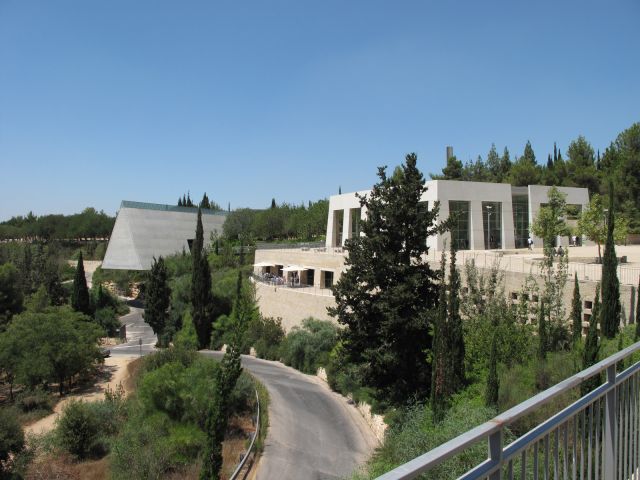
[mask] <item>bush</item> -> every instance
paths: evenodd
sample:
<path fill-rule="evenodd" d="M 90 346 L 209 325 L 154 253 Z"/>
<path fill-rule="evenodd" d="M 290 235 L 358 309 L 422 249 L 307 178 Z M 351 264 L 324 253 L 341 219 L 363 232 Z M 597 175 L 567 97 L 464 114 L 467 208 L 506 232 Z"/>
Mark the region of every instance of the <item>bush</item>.
<path fill-rule="evenodd" d="M 26 389 L 16 396 L 16 406 L 24 413 L 32 412 L 37 410 L 52 411 L 54 402 L 50 394 L 40 388 L 34 389 Z"/>
<path fill-rule="evenodd" d="M 466 398 L 458 398 L 441 423 L 434 424 L 431 410 L 420 403 L 402 410 L 396 416 L 395 423 L 389 428 L 383 444 L 368 463 L 365 474 L 355 476 L 355 478 L 374 478 L 428 451 L 466 431 L 489 420 L 495 415 L 495 411 Z M 458 477 L 472 467 L 486 459 L 486 444 L 480 442 L 430 471 L 429 479 L 449 479 Z"/>
<path fill-rule="evenodd" d="M 127 480 L 133 478 L 143 480 L 160 478 L 171 468 L 171 458 L 173 454 L 170 443 L 168 439 L 170 423 L 166 415 L 159 413 L 149 416 L 143 416 L 135 412 L 133 417 L 129 419 L 120 435 L 112 442 L 111 467 L 111 475 L 114 480 L 122 479 Z"/>
<path fill-rule="evenodd" d="M 95 321 L 105 330 L 107 336 L 112 337 L 116 336 L 121 326 L 120 322 L 114 309 L 110 307 L 105 307 L 107 308 L 102 308 L 95 311 L 94 316 Z"/>
<path fill-rule="evenodd" d="M 504 371 L 500 375 L 499 406 L 501 412 L 520 403 L 567 378 L 581 370 L 580 356 L 573 352 L 556 352 L 549 353 L 545 361 L 533 360 L 527 363 L 516 365 Z M 578 393 L 575 389 L 559 397 L 546 404 L 532 413 L 521 418 L 511 426 L 515 433 L 521 434 L 550 417 L 571 401 L 578 398 Z"/>
<path fill-rule="evenodd" d="M 230 415 L 235 415 L 250 412 L 255 408 L 255 386 L 251 377 L 245 372 L 243 372 L 238 379 L 234 388 L 231 393 L 229 400 L 229 411 Z"/>
<path fill-rule="evenodd" d="M 85 402 L 75 400 L 71 400 L 66 406 L 63 411 L 57 422 L 56 434 L 59 446 L 73 455 L 81 459 L 87 458 L 89 455 L 104 452 L 98 441 L 101 433 L 99 419 L 91 405 Z"/>
<path fill-rule="evenodd" d="M 177 333 L 174 339 L 174 347 L 187 350 L 196 351 L 198 348 L 197 334 L 194 326 L 190 312 L 186 310 L 182 322 L 182 328 Z"/>
<path fill-rule="evenodd" d="M 270 360 L 278 360 L 280 357 L 280 347 L 285 337 L 285 333 L 280 318 L 265 317 L 259 316 L 250 322 L 247 329 L 244 342 L 243 351 L 248 352 L 251 347 L 255 348 L 257 357 Z"/>
<path fill-rule="evenodd" d="M 22 428 L 18 422 L 16 412 L 8 408 L 0 408 L 0 472 L 3 472 L 3 462 L 7 461 L 11 455 L 15 455 L 21 452 L 24 447 L 24 434 Z"/>
<path fill-rule="evenodd" d="M 199 358 L 197 351 L 188 350 L 181 348 L 169 348 L 154 352 L 153 354 L 145 356 L 140 371 L 141 375 L 145 373 L 159 368 L 168 363 L 174 362 L 178 362 L 187 367 L 194 363 L 195 359 Z"/>
<path fill-rule="evenodd" d="M 282 344 L 281 353 L 283 360 L 286 364 L 308 374 L 315 374 L 320 366 L 328 365 L 329 355 L 337 343 L 337 326 L 331 322 L 319 320 L 311 318 L 308 318 L 302 321 L 302 327 L 294 327 L 291 331 L 285 338 Z"/>

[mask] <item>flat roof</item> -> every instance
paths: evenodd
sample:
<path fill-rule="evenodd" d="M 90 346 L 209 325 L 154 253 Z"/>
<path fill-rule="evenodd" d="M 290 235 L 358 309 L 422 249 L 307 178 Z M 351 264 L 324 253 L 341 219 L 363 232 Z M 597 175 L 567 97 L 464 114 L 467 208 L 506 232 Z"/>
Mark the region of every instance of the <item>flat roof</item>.
<path fill-rule="evenodd" d="M 176 212 L 185 213 L 196 213 L 198 208 L 199 207 L 187 207 L 172 205 L 161 204 L 142 202 L 123 200 L 121 203 L 120 208 L 130 208 L 147 210 Z M 229 212 L 222 210 L 201 209 L 202 214 L 211 215 L 228 215 Z"/>

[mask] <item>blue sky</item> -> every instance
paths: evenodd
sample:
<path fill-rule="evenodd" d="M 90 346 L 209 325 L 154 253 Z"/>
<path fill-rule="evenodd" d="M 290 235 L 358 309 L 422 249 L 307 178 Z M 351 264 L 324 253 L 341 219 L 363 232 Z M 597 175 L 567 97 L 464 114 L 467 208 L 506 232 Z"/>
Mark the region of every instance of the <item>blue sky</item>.
<path fill-rule="evenodd" d="M 569 142 L 581 134 L 602 151 L 618 133 L 640 119 L 640 3 L 636 0 L 604 1 L 350 1 L 100 1 L 0 0 L 0 220 L 32 210 L 36 214 L 77 212 L 90 205 L 114 215 L 122 199 L 172 204 L 187 188 L 198 200 L 204 191 L 221 205 L 267 207 L 272 200 L 300 203 L 337 193 L 368 188 L 375 182 L 377 165 L 399 165 L 407 152 L 416 152 L 425 175 L 443 168 L 446 144 L 463 160 L 486 154 L 492 142 L 520 155 L 528 138 L 541 161 L 557 142 L 564 153 Z"/>

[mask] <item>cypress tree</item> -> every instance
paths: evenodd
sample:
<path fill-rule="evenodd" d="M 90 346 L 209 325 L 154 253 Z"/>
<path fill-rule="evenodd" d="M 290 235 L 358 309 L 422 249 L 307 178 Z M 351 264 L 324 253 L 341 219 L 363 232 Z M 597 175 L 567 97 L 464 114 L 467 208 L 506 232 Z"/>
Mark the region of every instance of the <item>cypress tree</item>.
<path fill-rule="evenodd" d="M 538 350 L 538 358 L 541 360 L 545 360 L 547 355 L 548 347 L 548 330 L 544 300 L 540 304 L 538 320 L 538 339 L 539 343 Z"/>
<path fill-rule="evenodd" d="M 600 313 L 600 297 L 599 286 L 597 283 L 596 288 L 595 299 L 593 305 L 585 346 L 583 354 L 583 370 L 593 365 L 597 362 L 599 350 L 598 338 L 598 334 L 597 330 Z M 583 396 L 599 384 L 599 376 L 596 376 L 584 382 L 581 386 L 581 393 Z"/>
<path fill-rule="evenodd" d="M 554 148 L 553 159 L 554 165 L 558 160 L 558 152 L 556 142 L 554 142 Z"/>
<path fill-rule="evenodd" d="M 345 327 L 341 332 L 345 347 L 345 354 L 350 362 L 362 366 L 363 381 L 375 389 L 375 397 L 395 405 L 403 404 L 412 396 L 429 398 L 432 379 L 432 364 L 425 353 L 431 351 L 433 318 L 438 305 L 440 282 L 424 257 L 428 250 L 425 240 L 435 229 L 442 230 L 444 226 L 438 225 L 438 209 L 424 210 L 421 200 L 426 188 L 423 176 L 417 167 L 417 155 L 409 154 L 399 173 L 387 178 L 385 167 L 378 168 L 379 181 L 367 195 L 360 198 L 361 206 L 368 211 L 367 218 L 360 221 L 362 235 L 346 240 L 348 255 L 345 260 L 345 271 L 333 288 L 336 304 L 327 311 Z"/>
<path fill-rule="evenodd" d="M 639 278 L 638 288 L 637 286 L 636 292 L 637 302 L 635 314 L 636 329 L 635 330 L 635 340 L 637 341 L 640 337 L 640 280 Z"/>
<path fill-rule="evenodd" d="M 491 345 L 489 361 L 489 370 L 487 380 L 487 385 L 485 395 L 485 405 L 491 407 L 497 407 L 499 396 L 499 380 L 497 372 L 497 360 L 498 356 L 497 351 L 497 320 L 494 319 Z"/>
<path fill-rule="evenodd" d="M 449 302 L 448 309 L 449 353 L 452 365 L 451 371 L 447 373 L 452 376 L 452 384 L 453 392 L 462 389 L 466 382 L 465 371 L 465 348 L 462 321 L 460 313 L 460 291 L 461 283 L 460 274 L 456 266 L 456 251 L 452 241 L 450 253 Z"/>
<path fill-rule="evenodd" d="M 188 206 L 187 203 L 186 195 L 184 194 L 183 193 L 182 202 L 182 206 Z"/>
<path fill-rule="evenodd" d="M 198 344 L 200 349 L 208 347 L 210 340 L 212 325 L 212 320 L 213 298 L 211 288 L 211 275 L 208 261 L 206 255 L 203 255 L 203 231 L 201 209 L 198 209 L 196 235 L 192 247 L 192 257 L 193 265 L 191 290 L 192 312 L 193 323 L 198 336 Z"/>
<path fill-rule="evenodd" d="M 178 204 L 179 207 L 182 207 L 183 205 L 182 200 L 183 199 L 179 197 Z"/>
<path fill-rule="evenodd" d="M 547 164 L 547 169 L 549 170 L 553 169 L 553 164 L 554 166 L 551 156 L 551 154 L 548 155 Z"/>
<path fill-rule="evenodd" d="M 71 305 L 74 310 L 89 315 L 91 314 L 90 301 L 83 262 L 82 252 L 80 252 L 75 274 L 73 284 L 73 288 L 71 298 Z"/>
<path fill-rule="evenodd" d="M 613 183 L 610 181 L 609 194 L 610 199 L 609 206 L 607 230 L 607 235 L 603 260 L 601 280 L 602 282 L 602 305 L 601 324 L 602 334 L 611 340 L 617 334 L 619 327 L 621 311 L 621 307 L 619 295 L 620 288 L 617 273 L 617 260 L 614 241 L 614 215 L 613 211 L 614 205 L 614 198 Z"/>
<path fill-rule="evenodd" d="M 446 257 L 444 249 L 442 252 L 441 265 L 439 276 L 441 280 L 439 292 L 437 313 L 433 330 L 432 367 L 431 392 L 431 406 L 434 421 L 438 422 L 442 420 L 446 411 L 449 396 L 451 392 L 449 387 L 451 378 L 448 374 L 447 369 L 447 360 L 448 356 L 447 347 L 447 305 L 446 272 Z"/>
<path fill-rule="evenodd" d="M 161 255 L 157 260 L 154 258 L 150 274 L 149 281 L 146 287 L 145 320 L 151 327 L 158 338 L 159 346 L 166 347 L 170 339 L 165 334 L 169 316 L 168 310 L 170 305 L 171 290 L 168 284 L 168 275 L 164 260 Z"/>
<path fill-rule="evenodd" d="M 200 203 L 200 208 L 209 209 L 210 209 L 210 202 L 206 193 L 206 191 L 203 196 L 203 198 Z"/>
<path fill-rule="evenodd" d="M 275 209 L 277 207 L 276 203 L 275 198 L 272 198 L 271 205 L 270 209 Z"/>
<path fill-rule="evenodd" d="M 571 316 L 570 316 L 572 323 L 572 333 L 573 341 L 575 342 L 581 339 L 582 335 L 582 308 L 580 292 L 579 288 L 579 284 L 576 271 L 574 274 L 574 290 L 573 294 Z"/>

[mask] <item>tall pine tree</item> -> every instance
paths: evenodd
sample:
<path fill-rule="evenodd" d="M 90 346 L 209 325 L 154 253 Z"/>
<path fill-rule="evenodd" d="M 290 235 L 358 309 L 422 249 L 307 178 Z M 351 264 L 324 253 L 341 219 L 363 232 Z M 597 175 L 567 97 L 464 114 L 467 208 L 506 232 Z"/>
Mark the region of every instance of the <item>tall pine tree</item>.
<path fill-rule="evenodd" d="M 579 284 L 576 271 L 574 274 L 574 288 L 572 302 L 572 307 L 570 316 L 572 324 L 572 337 L 574 342 L 580 340 L 582 336 L 582 306 L 580 293 Z"/>
<path fill-rule="evenodd" d="M 170 304 L 171 289 L 168 284 L 168 275 L 164 260 L 161 255 L 156 261 L 155 257 L 152 265 L 149 280 L 146 287 L 145 320 L 151 327 L 158 338 L 158 342 L 161 347 L 166 347 L 171 339 L 165 334 L 169 317 L 168 311 Z"/>
<path fill-rule="evenodd" d="M 211 276 L 209 264 L 206 256 L 203 252 L 204 241 L 203 236 L 202 216 L 201 209 L 198 209 L 196 231 L 196 235 L 192 245 L 192 280 L 191 289 L 192 317 L 194 326 L 198 336 L 198 345 L 199 349 L 207 348 L 209 345 L 212 327 L 213 299 L 211 288 Z"/>
<path fill-rule="evenodd" d="M 424 239 L 443 229 L 436 224 L 438 214 L 437 207 L 427 211 L 423 208 L 422 196 L 426 189 L 423 176 L 416 166 L 417 158 L 415 154 L 409 154 L 399 173 L 388 178 L 384 167 L 378 168 L 379 181 L 367 195 L 360 198 L 360 203 L 368 212 L 367 218 L 361 221 L 361 235 L 347 240 L 346 247 L 349 254 L 345 261 L 346 270 L 334 288 L 336 306 L 328 310 L 345 327 L 341 335 L 346 354 L 349 360 L 362 368 L 364 382 L 375 388 L 377 397 L 393 404 L 401 404 L 412 396 L 427 397 L 430 391 L 431 371 L 425 352 L 431 349 L 430 319 L 438 301 L 436 275 L 425 260 L 428 248 Z"/>
<path fill-rule="evenodd" d="M 438 302 L 438 306 L 433 329 L 432 369 L 431 390 L 431 406 L 434 421 L 438 422 L 443 419 L 448 405 L 448 401 L 451 394 L 451 376 L 448 367 L 451 353 L 447 351 L 447 299 L 446 276 L 446 255 L 443 249 L 441 258 L 439 298 Z"/>
<path fill-rule="evenodd" d="M 71 298 L 71 305 L 74 310 L 89 315 L 91 314 L 90 298 L 85 275 L 82 252 L 80 252 L 73 282 L 73 288 Z"/>
<path fill-rule="evenodd" d="M 487 383 L 485 395 L 485 405 L 494 408 L 498 406 L 499 392 L 499 379 L 497 371 L 498 356 L 497 347 L 498 338 L 497 325 L 497 316 L 492 321 L 493 326 L 489 360 L 489 370 L 487 379 Z"/>
<path fill-rule="evenodd" d="M 599 350 L 598 333 L 598 323 L 601 315 L 600 310 L 600 286 L 596 283 L 596 288 L 595 299 L 593 303 L 591 316 L 583 354 L 583 370 L 597 363 Z M 598 386 L 600 379 L 598 375 L 585 381 L 581 386 L 581 394 L 584 395 L 594 388 Z"/>
<path fill-rule="evenodd" d="M 454 392 L 458 391 L 463 388 L 466 382 L 465 369 L 465 352 L 463 328 L 460 312 L 460 296 L 461 280 L 459 272 L 456 265 L 456 251 L 452 241 L 450 252 L 450 265 L 449 286 L 448 309 L 448 322 L 449 339 L 448 343 L 449 353 L 451 357 L 451 370 L 449 373 L 452 377 L 452 387 Z"/>
<path fill-rule="evenodd" d="M 544 301 L 543 300 L 540 304 L 538 319 L 538 358 L 541 360 L 545 360 L 546 358 L 549 346 L 549 329 Z"/>
<path fill-rule="evenodd" d="M 613 183 L 610 181 L 609 192 L 610 201 L 609 206 L 606 243 L 603 258 L 602 273 L 601 277 L 602 299 L 601 327 L 603 335 L 610 339 L 614 337 L 618 332 L 621 314 L 620 293 L 619 279 L 617 273 L 617 260 L 614 239 L 614 198 Z"/>

